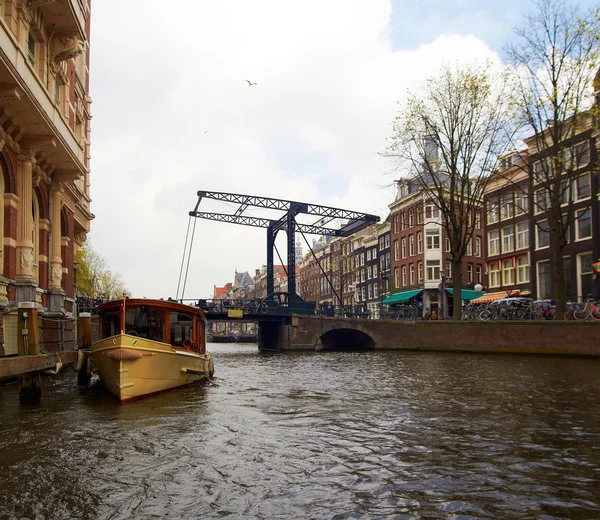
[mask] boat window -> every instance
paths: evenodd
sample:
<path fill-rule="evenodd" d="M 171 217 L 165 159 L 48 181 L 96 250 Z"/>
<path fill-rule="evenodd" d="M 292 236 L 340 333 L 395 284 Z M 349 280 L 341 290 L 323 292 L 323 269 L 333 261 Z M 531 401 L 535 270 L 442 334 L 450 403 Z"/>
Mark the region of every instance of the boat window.
<path fill-rule="evenodd" d="M 136 335 L 142 338 L 146 338 L 155 341 L 164 341 L 164 314 L 162 309 L 149 307 L 144 304 L 138 307 L 126 308 L 125 319 L 125 332 L 128 334 Z"/>
<path fill-rule="evenodd" d="M 186 338 L 193 342 L 193 320 L 192 316 L 186 314 L 175 312 L 170 312 L 170 343 L 174 346 L 183 346 L 183 342 Z"/>
<path fill-rule="evenodd" d="M 119 309 L 111 311 L 106 311 L 101 314 L 102 324 L 101 338 L 104 339 L 116 335 L 120 333 L 120 313 Z"/>

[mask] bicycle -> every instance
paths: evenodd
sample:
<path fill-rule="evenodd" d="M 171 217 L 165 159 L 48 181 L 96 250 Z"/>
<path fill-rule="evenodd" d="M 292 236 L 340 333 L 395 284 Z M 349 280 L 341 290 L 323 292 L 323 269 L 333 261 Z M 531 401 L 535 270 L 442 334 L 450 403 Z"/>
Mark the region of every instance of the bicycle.
<path fill-rule="evenodd" d="M 578 321 L 585 320 L 589 319 L 600 320 L 600 306 L 593 301 L 590 294 L 585 302 L 583 306 L 576 304 L 570 304 L 571 306 L 564 315 L 566 320 L 572 319 Z"/>

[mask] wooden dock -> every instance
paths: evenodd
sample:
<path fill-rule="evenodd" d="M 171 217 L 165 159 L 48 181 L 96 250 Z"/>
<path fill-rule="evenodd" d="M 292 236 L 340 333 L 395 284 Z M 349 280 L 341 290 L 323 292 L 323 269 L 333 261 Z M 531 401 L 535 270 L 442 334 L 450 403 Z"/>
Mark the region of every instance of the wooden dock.
<path fill-rule="evenodd" d="M 64 364 L 75 363 L 77 360 L 77 350 L 55 352 L 24 356 L 4 357 L 0 358 L 0 379 L 13 378 L 25 373 L 34 372 L 50 368 L 55 368 L 57 362 L 59 361 Z"/>

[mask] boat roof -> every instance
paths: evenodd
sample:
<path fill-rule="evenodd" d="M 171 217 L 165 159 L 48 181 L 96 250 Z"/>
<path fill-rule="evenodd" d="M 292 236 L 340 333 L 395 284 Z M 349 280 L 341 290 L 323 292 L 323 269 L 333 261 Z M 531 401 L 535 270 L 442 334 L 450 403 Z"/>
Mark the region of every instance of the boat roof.
<path fill-rule="evenodd" d="M 126 308 L 143 306 L 166 309 L 187 314 L 201 317 L 205 322 L 206 319 L 202 310 L 197 307 L 183 304 L 173 300 L 152 299 L 144 298 L 125 298 L 125 304 Z M 98 306 L 97 310 L 99 313 L 117 308 L 123 303 L 123 299 L 108 301 Z"/>

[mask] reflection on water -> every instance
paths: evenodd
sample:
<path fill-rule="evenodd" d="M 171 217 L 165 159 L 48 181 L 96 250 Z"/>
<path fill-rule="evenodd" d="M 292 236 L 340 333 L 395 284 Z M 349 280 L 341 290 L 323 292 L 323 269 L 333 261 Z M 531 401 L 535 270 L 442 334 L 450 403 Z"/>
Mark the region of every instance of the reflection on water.
<path fill-rule="evenodd" d="M 44 380 L 44 397 L 41 406 L 20 406 L 17 385 L 0 388 L 0 518 L 401 518 L 600 518 L 600 364 L 597 360 L 402 352 L 359 352 L 260 354 L 253 345 L 213 344 L 217 377 L 212 382 L 155 396 L 122 407 L 98 385 L 79 390 L 72 370 Z"/>

